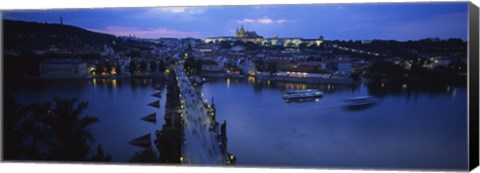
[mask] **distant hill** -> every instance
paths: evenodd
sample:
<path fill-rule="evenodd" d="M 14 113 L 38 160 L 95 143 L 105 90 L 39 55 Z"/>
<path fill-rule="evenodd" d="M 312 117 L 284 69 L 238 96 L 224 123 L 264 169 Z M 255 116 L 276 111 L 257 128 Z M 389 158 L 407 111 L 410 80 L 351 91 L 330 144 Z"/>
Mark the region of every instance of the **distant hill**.
<path fill-rule="evenodd" d="M 10 20 L 3 20 L 3 26 L 4 48 L 7 49 L 26 50 L 31 49 L 49 49 L 53 44 L 56 48 L 69 50 L 70 49 L 100 49 L 104 44 L 111 45 L 113 41 L 117 39 L 117 37 L 112 35 L 94 32 L 74 26 L 58 24 L 51 24 L 34 22 L 30 22 Z"/>

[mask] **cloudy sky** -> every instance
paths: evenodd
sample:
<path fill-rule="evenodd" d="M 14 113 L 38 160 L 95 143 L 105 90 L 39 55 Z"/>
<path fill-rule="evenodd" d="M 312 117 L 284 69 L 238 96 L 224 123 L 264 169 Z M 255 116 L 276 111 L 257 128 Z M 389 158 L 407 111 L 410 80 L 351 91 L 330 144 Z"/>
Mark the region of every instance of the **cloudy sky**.
<path fill-rule="evenodd" d="M 291 37 L 318 38 L 321 34 L 327 39 L 355 40 L 374 39 L 416 40 L 429 37 L 450 38 L 460 38 L 466 40 L 467 35 L 468 3 L 464 2 L 457 2 L 453 3 L 386 3 L 352 4 L 297 5 L 228 6 L 186 7 L 132 8 L 112 8 L 53 10 L 2 11 L 3 18 L 7 19 L 53 23 L 58 23 L 61 16 L 65 24 L 81 27 L 89 30 L 123 36 L 134 34 L 138 37 L 148 38 L 169 37 L 175 37 L 179 38 L 190 37 L 200 38 L 222 36 L 233 36 L 236 28 L 243 25 L 246 29 L 255 31 L 259 34 L 267 38 L 277 35 L 281 37 Z"/>

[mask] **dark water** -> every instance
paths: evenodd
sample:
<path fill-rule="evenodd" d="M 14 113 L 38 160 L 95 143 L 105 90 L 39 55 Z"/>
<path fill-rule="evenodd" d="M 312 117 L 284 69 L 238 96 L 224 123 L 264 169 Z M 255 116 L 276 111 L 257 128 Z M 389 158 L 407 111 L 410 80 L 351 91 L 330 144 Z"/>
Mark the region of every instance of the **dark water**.
<path fill-rule="evenodd" d="M 311 85 L 266 81 L 258 81 L 252 78 L 244 79 L 213 79 L 201 88 L 208 102 L 213 95 L 217 112 L 217 121 L 227 120 L 228 151 L 236 156 L 238 166 L 318 167 L 347 167 L 431 169 L 467 169 L 467 101 L 466 87 L 448 86 L 431 87 L 392 85 L 364 85 L 352 86 L 330 85 Z M 149 80 L 114 80 L 89 81 L 58 81 L 30 82 L 27 86 L 17 87 L 13 92 L 21 102 L 45 101 L 55 96 L 74 97 L 91 102 L 86 114 L 99 117 L 100 122 L 91 126 L 97 143 L 101 143 L 105 151 L 111 153 L 114 161 L 127 161 L 135 151 L 140 151 L 140 148 L 127 144 L 131 139 L 160 129 L 163 124 L 164 107 L 157 109 L 146 105 L 157 99 L 149 95 L 155 92 L 152 86 L 157 84 Z M 315 89 L 324 90 L 324 97 L 315 102 L 286 103 L 280 98 L 286 89 Z M 345 98 L 361 95 L 373 95 L 379 98 L 378 104 L 360 110 L 347 110 L 340 105 Z M 140 118 L 154 112 L 161 116 L 156 125 L 140 120 Z M 165 104 L 164 91 L 161 104 Z"/>

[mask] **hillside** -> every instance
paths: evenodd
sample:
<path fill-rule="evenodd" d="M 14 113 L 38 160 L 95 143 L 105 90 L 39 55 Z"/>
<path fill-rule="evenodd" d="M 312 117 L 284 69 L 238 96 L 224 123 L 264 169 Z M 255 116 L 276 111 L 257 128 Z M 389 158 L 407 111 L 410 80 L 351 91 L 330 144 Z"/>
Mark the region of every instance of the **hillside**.
<path fill-rule="evenodd" d="M 110 45 L 116 38 L 115 36 L 111 35 L 93 32 L 77 27 L 68 25 L 31 22 L 8 20 L 3 20 L 3 25 L 4 47 L 6 49 L 22 50 L 35 49 L 48 49 L 53 45 L 57 48 L 66 50 L 73 49 L 99 49 L 105 44 Z"/>

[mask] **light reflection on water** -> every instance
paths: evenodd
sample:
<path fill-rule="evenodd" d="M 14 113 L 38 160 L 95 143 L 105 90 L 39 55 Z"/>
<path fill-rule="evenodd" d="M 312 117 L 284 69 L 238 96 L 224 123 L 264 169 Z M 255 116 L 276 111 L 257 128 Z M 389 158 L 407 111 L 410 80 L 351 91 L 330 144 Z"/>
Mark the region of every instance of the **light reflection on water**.
<path fill-rule="evenodd" d="M 466 92 L 464 87 L 448 86 L 438 88 L 425 88 L 408 85 L 405 89 L 401 84 L 394 86 L 386 84 L 358 85 L 327 85 L 305 84 L 261 80 L 250 77 L 244 79 L 211 79 L 201 87 L 206 99 L 214 97 L 218 123 L 227 120 L 228 151 L 238 158 L 237 162 L 239 166 L 326 167 L 373 167 L 406 168 L 466 168 Z M 133 153 L 142 149 L 129 145 L 128 141 L 136 137 L 159 130 L 164 123 L 163 118 L 159 116 L 157 124 L 144 122 L 139 118 L 154 112 L 161 116 L 164 116 L 165 92 L 162 93 L 160 110 L 146 105 L 157 98 L 149 96 L 157 91 L 153 89 L 158 83 L 151 80 L 94 79 L 80 81 L 63 81 L 27 82 L 20 87 L 15 88 L 15 96 L 24 102 L 41 101 L 49 100 L 55 96 L 74 97 L 90 102 L 86 114 L 98 117 L 101 121 L 91 127 L 97 143 L 101 143 L 106 153 L 112 153 L 114 161 L 127 161 Z M 285 103 L 281 97 L 284 91 L 292 89 L 318 89 L 324 92 L 324 96 L 312 102 L 292 103 Z M 342 109 L 341 104 L 346 98 L 363 95 L 373 95 L 380 99 L 379 103 L 365 109 L 350 111 Z"/>
<path fill-rule="evenodd" d="M 310 167 L 374 167 L 397 168 L 444 168 L 457 169 L 466 168 L 466 92 L 464 87 L 454 87 L 448 92 L 445 87 L 433 88 L 409 85 L 372 84 L 356 85 L 324 85 L 291 83 L 261 80 L 249 79 L 227 87 L 223 80 L 213 80 L 203 86 L 202 90 L 207 98 L 214 97 L 217 110 L 217 121 L 228 121 L 227 133 L 229 140 L 229 151 L 237 156 L 239 165 L 253 166 Z M 284 91 L 292 89 L 318 89 L 324 92 L 323 98 L 309 102 L 285 103 L 281 98 Z M 347 97 L 375 95 L 380 101 L 376 104 L 356 109 L 343 109 L 342 104 Z"/>

